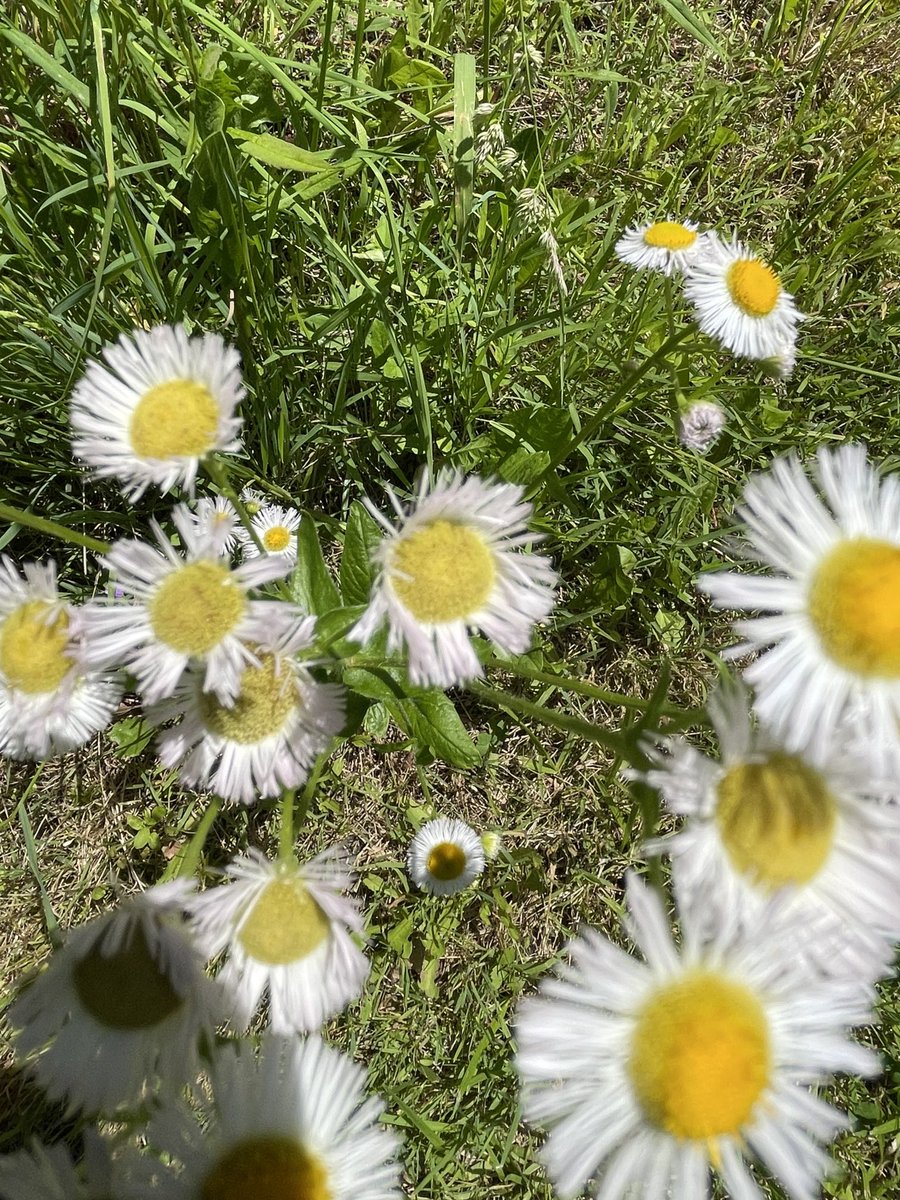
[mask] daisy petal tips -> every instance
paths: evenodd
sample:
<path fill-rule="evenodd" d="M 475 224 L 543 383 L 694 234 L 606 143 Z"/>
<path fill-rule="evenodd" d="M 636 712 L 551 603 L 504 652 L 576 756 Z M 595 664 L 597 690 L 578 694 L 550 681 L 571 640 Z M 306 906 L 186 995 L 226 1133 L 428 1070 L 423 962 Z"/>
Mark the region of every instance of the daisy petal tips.
<path fill-rule="evenodd" d="M 389 652 L 406 651 L 410 681 L 419 686 L 451 687 L 480 676 L 483 670 L 469 639 L 469 629 L 478 629 L 503 651 L 517 655 L 529 649 L 533 626 L 547 617 L 553 606 L 556 577 L 548 558 L 521 550 L 534 537 L 526 531 L 533 507 L 522 500 L 523 489 L 517 485 L 488 482 L 447 470 L 431 481 L 425 476 L 411 511 L 404 513 L 391 493 L 399 519 L 397 528 L 370 508 L 388 534 L 373 554 L 379 569 L 366 612 L 347 636 L 367 645 L 387 621 Z"/>
<path fill-rule="evenodd" d="M 694 305 L 696 321 L 702 331 L 715 339 L 737 356 L 757 360 L 776 360 L 788 374 L 793 364 L 796 329 L 803 317 L 773 269 L 741 244 L 735 236 L 729 244 L 710 236 L 703 254 L 687 267 L 684 284 L 685 297 Z"/>
<path fill-rule="evenodd" d="M 752 575 L 729 571 L 706 574 L 697 583 L 718 607 L 769 613 L 734 622 L 743 641 L 730 652 L 731 656 L 754 652 L 758 655 L 743 673 L 755 690 L 755 710 L 788 749 L 821 761 L 841 730 L 868 750 L 873 776 L 882 777 L 900 769 L 900 476 L 879 479 L 861 444 L 819 451 L 815 474 L 821 496 L 796 456 L 776 460 L 769 471 L 750 478 L 738 513 L 746 528 L 746 557 L 774 569 L 774 575 Z"/>
<path fill-rule="evenodd" d="M 151 483 L 166 492 L 178 485 L 192 488 L 201 459 L 215 451 L 235 452 L 241 419 L 234 414 L 244 395 L 239 354 L 216 333 L 190 339 L 182 326 L 164 326 L 125 334 L 102 351 L 104 362 L 91 361 L 73 393 L 70 412 L 74 454 L 90 466 L 98 476 L 117 478 L 130 499 L 139 497 Z"/>

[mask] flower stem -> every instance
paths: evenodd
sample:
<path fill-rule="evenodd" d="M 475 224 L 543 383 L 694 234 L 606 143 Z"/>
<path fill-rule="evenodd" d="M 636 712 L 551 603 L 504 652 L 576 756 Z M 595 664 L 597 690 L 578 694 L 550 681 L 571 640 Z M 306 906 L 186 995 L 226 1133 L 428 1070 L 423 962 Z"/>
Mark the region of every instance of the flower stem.
<path fill-rule="evenodd" d="M 208 474 L 224 496 L 231 502 L 238 514 L 242 523 L 258 549 L 262 555 L 266 555 L 267 551 L 252 524 L 252 520 L 244 503 L 230 481 L 227 466 L 221 459 L 214 455 L 209 455 L 203 460 L 203 464 Z"/>
<path fill-rule="evenodd" d="M 73 530 L 62 524 L 16 508 L 0 502 L 0 517 L 14 523 L 34 529 L 66 542 L 86 548 L 98 554 L 107 554 L 111 548 L 110 544 Z"/>
<path fill-rule="evenodd" d="M 196 829 L 182 855 L 174 857 L 159 881 L 164 882 L 172 878 L 181 878 L 193 875 L 197 867 L 209 833 L 222 805 L 221 797 L 214 796 L 197 825 Z"/>
<path fill-rule="evenodd" d="M 563 691 L 568 691 L 587 696 L 607 704 L 642 711 L 646 709 L 648 703 L 644 698 L 611 692 L 584 681 L 564 675 L 558 675 L 533 669 L 511 661 L 501 661 L 496 664 L 497 668 L 511 673 L 523 679 L 547 684 Z M 666 715 L 681 716 L 684 711 L 673 706 L 665 706 L 661 711 Z"/>
<path fill-rule="evenodd" d="M 291 788 L 284 791 L 282 795 L 280 809 L 279 854 L 279 861 L 288 861 L 293 857 L 294 834 L 294 806 L 296 794 L 296 790 Z"/>

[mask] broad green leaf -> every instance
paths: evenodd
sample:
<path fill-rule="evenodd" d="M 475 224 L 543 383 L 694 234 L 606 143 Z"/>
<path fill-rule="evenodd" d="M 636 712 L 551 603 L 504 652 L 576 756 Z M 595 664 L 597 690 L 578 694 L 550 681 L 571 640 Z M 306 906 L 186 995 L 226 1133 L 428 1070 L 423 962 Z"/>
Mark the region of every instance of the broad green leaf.
<path fill-rule="evenodd" d="M 310 513 L 304 513 L 298 531 L 298 553 L 297 564 L 289 579 L 290 593 L 293 601 L 310 613 L 318 615 L 340 607 L 340 595 L 324 560 L 314 521 Z"/>
<path fill-rule="evenodd" d="M 138 756 L 147 746 L 155 733 L 155 728 L 139 716 L 128 716 L 116 722 L 107 729 L 107 736 L 116 748 L 116 756 L 122 759 L 126 759 Z"/>
<path fill-rule="evenodd" d="M 226 115 L 226 105 L 224 101 L 216 92 L 209 88 L 201 85 L 197 90 L 195 100 L 195 108 L 197 131 L 200 139 L 204 140 L 223 129 Z"/>
<path fill-rule="evenodd" d="M 504 459 L 498 466 L 498 472 L 502 479 L 508 482 L 529 486 L 543 475 L 550 465 L 551 457 L 547 451 L 531 451 L 524 447 L 519 447 Z"/>
<path fill-rule="evenodd" d="M 715 40 L 702 18 L 683 0 L 658 0 L 659 4 L 670 14 L 677 24 L 696 38 L 724 60 L 727 56 L 719 43 Z"/>
<path fill-rule="evenodd" d="M 342 159 L 338 157 L 341 151 L 333 149 L 322 151 L 310 151 L 267 133 L 255 133 L 233 127 L 228 130 L 229 135 L 238 142 L 238 150 L 270 166 L 307 173 L 346 171 L 354 164 L 353 169 L 358 169 L 359 163 L 352 154 Z"/>
<path fill-rule="evenodd" d="M 58 86 L 71 95 L 85 108 L 89 107 L 90 91 L 88 86 L 80 81 L 66 69 L 42 47 L 35 41 L 19 30 L 7 27 L 0 31 L 7 40 L 24 54 Z"/>
<path fill-rule="evenodd" d="M 399 90 L 420 87 L 449 87 L 449 82 L 441 70 L 427 61 L 409 58 L 403 54 L 402 61 L 397 61 L 391 65 L 387 79 Z"/>
<path fill-rule="evenodd" d="M 355 501 L 351 507 L 346 530 L 340 569 L 340 583 L 344 601 L 348 605 L 364 604 L 368 600 L 374 573 L 371 556 L 373 549 L 382 540 L 382 532 L 361 503 Z"/>

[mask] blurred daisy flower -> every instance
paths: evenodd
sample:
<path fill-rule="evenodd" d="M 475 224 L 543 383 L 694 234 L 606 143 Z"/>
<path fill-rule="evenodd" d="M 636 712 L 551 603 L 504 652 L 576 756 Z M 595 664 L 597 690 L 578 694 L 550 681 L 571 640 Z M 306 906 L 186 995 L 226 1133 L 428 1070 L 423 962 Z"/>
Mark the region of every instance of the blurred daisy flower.
<path fill-rule="evenodd" d="M 250 805 L 260 798 L 273 798 L 305 782 L 315 760 L 344 726 L 344 691 L 339 685 L 319 683 L 295 656 L 312 645 L 316 618 L 304 618 L 280 637 L 267 638 L 246 647 L 254 661 L 243 667 L 235 696 L 227 705 L 213 693 L 204 691 L 205 669 L 188 666 L 171 698 L 152 706 L 147 716 L 157 725 L 176 719 L 177 724 L 160 732 L 157 745 L 160 758 L 165 767 L 180 767 L 180 782 L 191 788 L 212 791 L 224 799 Z"/>
<path fill-rule="evenodd" d="M 792 365 L 797 326 L 803 318 L 773 269 L 741 244 L 735 236 L 729 244 L 710 236 L 702 256 L 687 267 L 684 284 L 685 295 L 694 305 L 696 321 L 702 331 L 715 339 L 737 356 L 758 360 L 776 359 L 788 371 Z"/>
<path fill-rule="evenodd" d="M 300 1039 L 265 1034 L 257 1054 L 249 1042 L 231 1043 L 216 1049 L 209 1066 L 210 1098 L 199 1115 L 182 1099 L 165 1099 L 147 1129 L 148 1142 L 184 1168 L 166 1187 L 166 1200 L 235 1200 L 252 1197 L 297 1200 L 400 1200 L 399 1138 L 379 1121 L 384 1107 L 379 1098 L 366 1095 L 366 1071 L 316 1037 Z"/>
<path fill-rule="evenodd" d="M 132 602 L 124 604 L 97 599 L 82 607 L 80 618 L 87 636 L 82 655 L 88 666 L 123 664 L 136 676 L 143 698 L 150 703 L 172 694 L 189 663 L 204 665 L 203 690 L 212 692 L 225 704 L 236 698 L 245 666 L 254 660 L 250 646 L 290 632 L 304 618 L 297 608 L 283 601 L 252 598 L 252 589 L 288 574 L 291 564 L 279 558 L 261 558 L 232 568 L 229 558 L 198 532 L 187 506 L 179 506 L 171 513 L 186 554 L 182 558 L 156 523 L 151 522 L 159 548 L 131 538 L 117 541 L 102 560 Z"/>
<path fill-rule="evenodd" d="M 698 226 L 691 222 L 682 223 L 670 220 L 643 225 L 637 225 L 627 230 L 615 244 L 615 253 L 619 259 L 638 270 L 649 270 L 663 273 L 667 276 L 683 273 L 705 250 L 708 235 L 697 233 Z"/>
<path fill-rule="evenodd" d="M 77 1166 L 67 1146 L 62 1143 L 48 1146 L 34 1139 L 27 1149 L 0 1156 L 0 1200 L 95 1200 L 99 1197 L 108 1197 L 112 1200 L 130 1200 L 137 1195 L 130 1182 L 131 1169 L 140 1161 L 137 1152 L 130 1147 L 113 1152 L 113 1145 L 89 1127 L 82 1130 L 83 1156 Z"/>
<path fill-rule="evenodd" d="M 840 737 L 855 738 L 868 756 L 872 776 L 887 776 L 900 767 L 900 476 L 879 479 L 861 444 L 819 450 L 815 474 L 821 497 L 796 456 L 776 460 L 769 471 L 750 477 L 738 513 L 747 529 L 744 556 L 774 568 L 775 574 L 755 575 L 730 571 L 707 573 L 696 585 L 721 608 L 768 612 L 734 623 L 742 642 L 728 653 L 730 657 L 751 653 L 755 656 L 743 675 L 755 691 L 754 706 L 763 722 L 789 751 L 821 760 Z"/>
<path fill-rule="evenodd" d="M 437 818 L 424 824 L 412 840 L 408 852 L 408 870 L 413 882 L 421 889 L 437 895 L 449 895 L 466 889 L 484 869 L 486 856 L 482 839 L 470 826 L 458 819 Z"/>
<path fill-rule="evenodd" d="M 146 1082 L 159 1076 L 168 1088 L 193 1079 L 200 1066 L 198 1042 L 202 1034 L 210 1037 L 222 1011 L 221 988 L 205 974 L 203 961 L 180 914 L 193 883 L 181 880 L 153 887 L 125 901 L 109 913 L 70 931 L 63 946 L 54 952 L 46 969 L 23 989 L 9 1011 L 9 1023 L 18 1031 L 15 1042 L 19 1054 L 35 1056 L 29 1068 L 51 1098 L 92 1113 L 113 1114 L 120 1106 L 134 1107 L 140 1102 Z"/>
<path fill-rule="evenodd" d="M 217 977 L 230 1001 L 233 1027 L 244 1030 L 268 992 L 270 1024 L 276 1033 L 302 1033 L 316 1030 L 358 996 L 369 973 L 369 961 L 352 936 L 362 937 L 363 923 L 356 904 L 343 893 L 353 886 L 353 877 L 346 854 L 340 847 L 332 847 L 301 867 L 295 862 L 271 862 L 252 848 L 225 868 L 229 883 L 211 888 L 191 899 L 188 906 L 196 936 L 210 959 L 227 950 L 227 958 Z"/>
<path fill-rule="evenodd" d="M 241 419 L 234 414 L 244 395 L 238 352 L 213 333 L 190 339 L 182 326 L 163 326 L 122 335 L 102 352 L 104 363 L 92 359 L 72 395 L 70 418 L 73 432 L 73 454 L 91 466 L 98 477 L 118 479 L 131 500 L 140 496 L 151 483 L 168 492 L 178 485 L 192 489 L 201 460 L 211 452 L 236 452 Z"/>
<path fill-rule="evenodd" d="M 10 559 L 0 555 L 0 752 L 14 759 L 43 759 L 83 745 L 92 735 L 109 724 L 123 690 L 112 676 L 79 665 L 77 660 L 83 649 L 78 630 L 78 609 L 62 600 L 57 587 L 56 562 L 24 563 L 24 579 Z"/>
<path fill-rule="evenodd" d="M 389 493 L 400 523 L 397 529 L 373 508 L 369 508 L 388 534 L 374 553 L 379 569 L 367 610 L 347 636 L 367 645 L 387 620 L 389 653 L 406 649 L 409 676 L 414 685 L 450 687 L 482 675 L 482 668 L 468 635 L 469 628 L 480 629 L 498 648 L 514 655 L 528 650 L 534 625 L 546 618 L 553 606 L 556 577 L 548 558 L 521 550 L 524 545 L 537 539 L 526 531 L 533 507 L 524 501 L 521 486 L 488 482 L 451 471 L 440 474 L 432 484 L 425 475 L 411 510 L 405 514 L 393 494 Z"/>
<path fill-rule="evenodd" d="M 272 504 L 261 506 L 253 517 L 251 523 L 253 531 L 261 544 L 266 555 L 279 556 L 292 564 L 297 560 L 297 532 L 302 515 L 296 510 Z M 258 557 L 261 552 L 249 530 L 241 528 L 237 535 L 245 557 Z"/>
<path fill-rule="evenodd" d="M 900 939 L 900 882 L 895 865 L 900 857 L 900 808 L 873 797 L 865 759 L 838 740 L 818 766 L 798 754 L 789 753 L 751 721 L 747 691 L 737 682 L 721 682 L 707 705 L 721 748 L 721 762 L 707 757 L 680 738 L 666 741 L 666 754 L 650 751 L 655 766 L 643 775 L 627 773 L 657 787 L 669 810 L 686 818 L 685 827 L 644 847 L 647 852 L 672 854 L 674 887 L 683 900 L 721 926 L 731 919 L 754 928 L 762 919 L 772 895 L 784 888 L 785 938 L 792 938 L 791 953 L 809 960 L 811 969 L 825 973 L 855 973 L 872 978 L 890 972 L 894 943 Z"/>
<path fill-rule="evenodd" d="M 218 495 L 212 498 L 205 497 L 197 500 L 192 513 L 195 528 L 200 539 L 207 539 L 218 554 L 222 554 L 233 550 L 238 540 L 240 528 L 240 518 L 232 503 L 224 496 Z"/>
<path fill-rule="evenodd" d="M 687 408 L 681 415 L 679 429 L 679 437 L 682 445 L 701 454 L 706 453 L 718 439 L 726 425 L 726 414 L 719 405 L 708 401 L 698 401 Z"/>
<path fill-rule="evenodd" d="M 707 942 L 697 935 L 691 908 L 679 910 L 684 939 L 680 955 L 673 944 L 662 903 L 655 893 L 631 876 L 627 888 L 631 934 L 647 960 L 641 963 L 591 929 L 569 944 L 570 962 L 520 1006 L 517 1063 L 523 1086 L 523 1109 L 526 1119 L 551 1129 L 541 1155 L 559 1197 L 573 1198 L 589 1183 L 599 1197 L 641 1196 L 645 1200 L 706 1200 L 712 1167 L 734 1200 L 750 1200 L 761 1195 L 745 1159 L 754 1154 L 794 1200 L 813 1200 L 830 1160 L 822 1145 L 850 1122 L 808 1088 L 840 1070 L 868 1077 L 880 1069 L 875 1053 L 846 1039 L 846 1028 L 870 1021 L 872 994 L 855 980 L 815 979 L 770 937 L 735 942 L 726 936 Z"/>

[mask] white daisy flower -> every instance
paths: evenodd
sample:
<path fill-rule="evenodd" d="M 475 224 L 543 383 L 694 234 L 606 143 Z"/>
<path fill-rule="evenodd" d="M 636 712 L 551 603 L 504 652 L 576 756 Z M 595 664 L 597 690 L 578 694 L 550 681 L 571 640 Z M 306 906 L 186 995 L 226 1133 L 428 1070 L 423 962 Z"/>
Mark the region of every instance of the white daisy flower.
<path fill-rule="evenodd" d="M 590 929 L 568 946 L 572 961 L 521 1006 L 517 1034 L 526 1119 L 551 1128 L 541 1156 L 560 1198 L 575 1197 L 588 1183 L 603 1200 L 639 1195 L 644 1200 L 708 1200 L 710 1166 L 716 1170 L 733 1200 L 758 1200 L 762 1195 L 744 1158 L 751 1152 L 795 1200 L 815 1200 L 829 1159 L 822 1145 L 850 1122 L 808 1089 L 837 1071 L 870 1076 L 880 1070 L 876 1055 L 844 1037 L 847 1027 L 869 1021 L 871 997 L 857 981 L 811 979 L 773 939 L 703 941 L 696 934 L 692 909 L 681 911 L 684 941 L 680 956 L 674 947 L 661 900 L 633 877 L 627 885 L 633 937 L 646 957 L 644 964 Z"/>
<path fill-rule="evenodd" d="M 267 555 L 282 556 L 292 564 L 297 560 L 297 531 L 301 518 L 301 513 L 294 509 L 272 504 L 259 507 L 251 522 L 252 528 L 263 547 Z M 261 552 L 249 531 L 242 527 L 237 535 L 245 557 L 258 557 Z"/>
<path fill-rule="evenodd" d="M 112 676 L 81 668 L 76 661 L 80 648 L 77 630 L 77 609 L 60 598 L 55 561 L 24 564 L 24 580 L 9 557 L 0 556 L 0 753 L 15 759 L 43 759 L 83 745 L 92 735 L 109 724 L 123 690 Z"/>
<path fill-rule="evenodd" d="M 700 401 L 693 404 L 680 416 L 679 437 L 682 444 L 687 448 L 702 454 L 709 450 L 724 430 L 726 423 L 726 415 L 720 406 L 712 402 Z"/>
<path fill-rule="evenodd" d="M 657 271 L 669 276 L 682 273 L 705 252 L 708 236 L 697 232 L 698 226 L 690 221 L 682 223 L 669 219 L 664 221 L 630 227 L 616 242 L 615 253 L 620 260 L 639 270 Z"/>
<path fill-rule="evenodd" d="M 216 1049 L 209 1068 L 211 1098 L 199 1118 L 182 1099 L 167 1100 L 146 1130 L 149 1143 L 184 1166 L 180 1175 L 165 1185 L 166 1200 L 235 1200 L 246 1197 L 316 1200 L 400 1200 L 399 1138 L 379 1122 L 384 1106 L 377 1096 L 367 1096 L 365 1070 L 315 1037 L 300 1039 L 268 1033 L 263 1037 L 258 1056 L 248 1042 L 231 1043 Z M 159 1193 L 151 1189 L 146 1192 L 148 1200 Z"/>
<path fill-rule="evenodd" d="M 227 958 L 217 977 L 229 998 L 234 1028 L 245 1029 L 268 991 L 271 1028 L 277 1033 L 296 1033 L 316 1030 L 358 996 L 369 973 L 369 962 L 352 935 L 363 936 L 363 923 L 356 904 L 342 893 L 352 887 L 354 881 L 345 851 L 334 846 L 301 867 L 294 862 L 271 862 L 253 847 L 230 863 L 225 872 L 232 882 L 208 890 L 190 900 L 189 908 L 195 932 L 209 958 L 227 950 Z"/>
<path fill-rule="evenodd" d="M 99 599 L 84 606 L 79 615 L 87 635 L 83 654 L 88 667 L 122 663 L 136 676 L 143 698 L 150 703 L 172 694 L 190 661 L 205 666 L 203 686 L 226 704 L 236 697 L 245 666 L 256 661 L 248 647 L 289 633 L 303 617 L 297 608 L 283 601 L 251 598 L 250 590 L 289 573 L 290 563 L 278 558 L 261 558 L 234 568 L 211 540 L 198 532 L 187 506 L 179 505 L 171 513 L 187 555 L 181 558 L 155 521 L 151 523 L 160 549 L 138 540 L 120 539 L 101 560 L 133 602 L 124 604 Z"/>
<path fill-rule="evenodd" d="M 746 554 L 775 569 L 775 575 L 755 576 L 731 572 L 710 573 L 697 581 L 718 607 L 743 610 L 762 610 L 774 614 L 735 622 L 735 630 L 745 640 L 729 652 L 732 657 L 753 651 L 759 654 L 743 673 L 756 692 L 755 709 L 788 750 L 821 760 L 841 729 L 865 746 L 873 775 L 885 778 L 900 767 L 900 476 L 880 479 L 867 461 L 865 446 L 856 445 L 819 451 L 816 477 L 826 501 L 821 500 L 796 456 L 777 460 L 768 472 L 750 477 L 739 513 L 747 528 Z"/>
<path fill-rule="evenodd" d="M 416 500 L 409 513 L 404 513 L 392 492 L 388 492 L 401 524 L 396 529 L 370 505 L 369 509 L 389 534 L 374 551 L 379 570 L 366 613 L 347 635 L 366 645 L 387 619 L 389 653 L 407 648 L 409 677 L 415 685 L 450 687 L 482 675 L 482 667 L 468 637 L 469 628 L 479 628 L 498 648 L 514 655 L 529 649 L 533 626 L 546 618 L 553 606 L 556 577 L 548 558 L 519 549 L 536 538 L 525 530 L 533 507 L 522 500 L 523 488 L 507 483 L 490 483 L 450 471 L 440 473 L 432 485 L 424 474 Z"/>
<path fill-rule="evenodd" d="M 250 517 L 254 517 L 265 504 L 265 499 L 263 495 L 256 490 L 249 487 L 244 487 L 241 492 L 241 500 Z"/>
<path fill-rule="evenodd" d="M 877 802 L 867 784 L 867 764 L 851 747 L 835 743 L 828 758 L 818 766 L 788 751 L 751 723 L 747 692 L 739 685 L 721 683 L 707 706 L 719 739 L 722 762 L 713 761 L 679 738 L 667 741 L 668 754 L 650 753 L 657 766 L 640 777 L 659 790 L 669 810 L 688 818 L 682 830 L 647 845 L 649 853 L 670 852 L 676 893 L 719 926 L 732 919 L 753 928 L 762 920 L 773 893 L 785 887 L 783 919 L 791 954 L 808 959 L 812 968 L 826 973 L 859 974 L 869 978 L 890 972 L 894 942 L 900 940 L 900 882 L 895 865 L 900 857 L 900 807 Z"/>
<path fill-rule="evenodd" d="M 714 237 L 709 239 L 704 254 L 687 268 L 684 283 L 685 296 L 694 304 L 696 320 L 701 330 L 718 341 L 736 355 L 755 360 L 777 358 L 786 362 L 793 353 L 797 325 L 803 318 L 773 269 L 740 243 L 735 236 L 729 244 Z"/>
<path fill-rule="evenodd" d="M 233 452 L 239 448 L 236 438 L 242 420 L 234 414 L 244 395 L 238 352 L 215 333 L 189 339 L 182 326 L 159 326 L 122 335 L 101 352 L 106 365 L 92 360 L 73 392 L 70 415 L 74 455 L 90 465 L 98 477 L 116 477 L 131 500 L 138 497 L 153 483 L 165 492 L 179 485 L 192 489 L 201 459 L 214 451 Z"/>
<path fill-rule="evenodd" d="M 211 1037 L 222 1006 L 219 986 L 204 973 L 203 961 L 179 914 L 193 885 L 181 880 L 151 888 L 123 902 L 116 910 L 70 931 L 62 948 L 55 950 L 45 971 L 25 987 L 9 1011 L 10 1024 L 17 1030 L 16 1046 L 19 1054 L 35 1056 L 29 1068 L 53 1101 L 65 1099 L 71 1107 L 106 1114 L 139 1104 L 147 1082 L 158 1076 L 169 1088 L 190 1080 L 200 1068 L 199 1037 Z"/>
<path fill-rule="evenodd" d="M 89 1127 L 82 1130 L 83 1156 L 80 1164 L 76 1165 L 67 1146 L 62 1143 L 48 1146 L 34 1139 L 28 1149 L 0 1156 L 0 1200 L 96 1200 L 101 1197 L 111 1200 L 125 1200 L 136 1195 L 129 1182 L 130 1172 L 139 1161 L 137 1152 L 129 1148 L 113 1150 L 113 1145 Z"/>
<path fill-rule="evenodd" d="M 155 725 L 180 718 L 179 724 L 160 733 L 157 745 L 162 764 L 170 768 L 180 766 L 180 781 L 188 787 L 213 791 L 222 798 L 250 805 L 260 798 L 278 797 L 285 788 L 294 788 L 304 783 L 315 760 L 345 725 L 344 690 L 338 685 L 319 683 L 294 656 L 312 645 L 316 619 L 308 616 L 283 636 L 248 646 L 256 662 L 243 668 L 236 695 L 227 707 L 212 693 L 203 691 L 204 670 L 188 667 L 171 698 L 151 707 L 148 716 Z"/>
<path fill-rule="evenodd" d="M 199 538 L 207 539 L 221 555 L 233 550 L 239 538 L 240 518 L 231 501 L 220 494 L 214 497 L 198 499 L 192 514 L 195 528 Z"/>
<path fill-rule="evenodd" d="M 419 888 L 437 895 L 449 895 L 466 889 L 484 869 L 486 856 L 483 841 L 471 827 L 459 819 L 438 818 L 423 825 L 410 843 L 407 861 L 410 877 Z"/>

